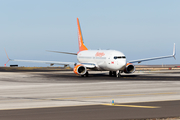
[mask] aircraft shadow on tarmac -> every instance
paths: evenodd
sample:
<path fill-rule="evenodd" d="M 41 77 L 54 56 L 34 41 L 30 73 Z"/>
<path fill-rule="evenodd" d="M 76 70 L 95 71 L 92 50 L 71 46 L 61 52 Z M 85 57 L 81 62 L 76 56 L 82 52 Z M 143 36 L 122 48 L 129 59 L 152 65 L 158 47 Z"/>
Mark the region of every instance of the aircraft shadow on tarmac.
<path fill-rule="evenodd" d="M 146 75 L 123 75 L 119 78 L 118 78 L 114 76 L 110 76 L 104 73 L 94 74 L 89 74 L 89 76 L 87 77 L 82 77 L 71 73 L 59 74 L 55 73 L 57 74 L 50 74 L 46 73 L 48 74 L 42 74 L 42 76 L 43 76 L 50 79 L 52 78 L 56 78 L 57 80 L 61 80 L 61 78 L 69 80 L 81 80 L 85 81 L 83 80 L 89 81 L 89 80 L 93 81 L 94 79 L 94 81 L 99 80 L 109 80 L 113 81 L 111 80 L 122 81 L 180 81 L 180 77 L 176 76 L 162 76 L 164 75 L 160 76 Z"/>

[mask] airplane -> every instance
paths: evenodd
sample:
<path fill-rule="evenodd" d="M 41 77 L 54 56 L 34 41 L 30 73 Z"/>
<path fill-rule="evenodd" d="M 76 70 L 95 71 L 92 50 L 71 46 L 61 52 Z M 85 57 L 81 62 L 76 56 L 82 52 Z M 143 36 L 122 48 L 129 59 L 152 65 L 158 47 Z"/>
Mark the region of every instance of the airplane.
<path fill-rule="evenodd" d="M 84 44 L 81 30 L 79 20 L 77 17 L 78 35 L 78 39 L 79 51 L 76 53 L 65 52 L 55 51 L 50 51 L 48 52 L 53 52 L 67 54 L 76 55 L 77 57 L 78 63 L 72 62 L 67 62 L 51 61 L 47 61 L 29 60 L 25 60 L 9 59 L 9 58 L 5 49 L 8 60 L 5 65 L 6 65 L 8 61 L 14 61 L 29 62 L 44 63 L 52 65 L 64 65 L 66 66 L 74 64 L 74 70 L 73 68 L 74 73 L 83 77 L 86 76 L 87 78 L 89 74 L 88 72 L 89 70 L 108 71 L 109 71 L 109 75 L 112 76 L 121 77 L 121 73 L 134 73 L 135 71 L 135 65 L 132 64 L 135 63 L 140 63 L 146 61 L 155 60 L 159 59 L 175 57 L 175 44 L 174 42 L 173 53 L 174 54 L 170 55 L 157 57 L 142 59 L 134 60 L 126 62 L 126 57 L 122 52 L 115 50 L 88 50 L 86 46 Z"/>

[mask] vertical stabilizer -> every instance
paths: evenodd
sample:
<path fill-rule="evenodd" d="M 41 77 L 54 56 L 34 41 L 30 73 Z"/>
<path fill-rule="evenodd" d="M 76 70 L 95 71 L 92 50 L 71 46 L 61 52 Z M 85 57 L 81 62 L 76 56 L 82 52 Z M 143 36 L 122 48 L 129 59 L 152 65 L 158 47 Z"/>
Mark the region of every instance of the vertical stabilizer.
<path fill-rule="evenodd" d="M 79 19 L 77 17 L 77 21 L 78 31 L 78 39 L 79 49 L 79 53 L 81 51 L 88 50 L 86 46 L 84 45 L 82 35 L 80 26 Z"/>

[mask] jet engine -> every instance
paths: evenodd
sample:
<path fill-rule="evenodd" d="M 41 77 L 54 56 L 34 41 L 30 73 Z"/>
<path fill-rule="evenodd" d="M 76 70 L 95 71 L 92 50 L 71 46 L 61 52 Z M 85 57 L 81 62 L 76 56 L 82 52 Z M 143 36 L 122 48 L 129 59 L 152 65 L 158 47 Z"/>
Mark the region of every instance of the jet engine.
<path fill-rule="evenodd" d="M 86 67 L 81 64 L 77 65 L 76 65 L 73 70 L 75 74 L 79 75 L 83 75 L 86 74 L 87 70 Z"/>
<path fill-rule="evenodd" d="M 135 72 L 135 66 L 131 63 L 127 63 L 126 66 L 125 70 L 124 68 L 124 73 L 131 73 Z"/>

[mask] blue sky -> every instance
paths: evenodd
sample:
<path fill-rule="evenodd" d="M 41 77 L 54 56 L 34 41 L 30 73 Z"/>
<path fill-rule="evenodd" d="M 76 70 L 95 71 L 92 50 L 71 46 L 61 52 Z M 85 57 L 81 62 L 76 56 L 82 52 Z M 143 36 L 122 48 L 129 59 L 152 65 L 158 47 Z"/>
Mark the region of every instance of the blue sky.
<path fill-rule="evenodd" d="M 176 43 L 176 61 L 172 58 L 168 59 L 145 62 L 140 64 L 180 64 L 180 59 L 178 51 L 180 50 L 180 17 L 179 13 L 180 9 L 180 1 L 178 0 L 127 0 L 93 0 L 89 1 L 79 0 L 29 0 L 0 0 L 0 66 L 3 66 L 7 59 L 4 50 L 5 47 L 9 56 L 9 57 L 13 59 L 36 60 L 45 60 L 60 61 L 77 62 L 76 56 L 46 52 L 46 50 L 54 50 L 72 52 L 78 52 L 77 22 L 76 20 L 77 16 L 80 20 L 81 27 L 85 44 L 90 49 L 113 49 L 118 50 L 124 53 L 128 60 L 132 60 L 168 55 L 172 54 L 173 44 Z M 13 64 L 18 64 L 21 66 L 49 66 L 45 64 L 14 62 L 9 62 L 8 65 Z"/>

